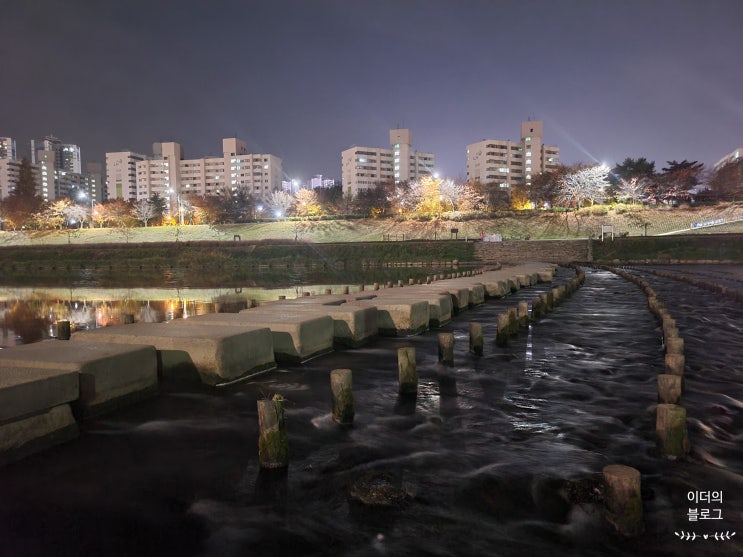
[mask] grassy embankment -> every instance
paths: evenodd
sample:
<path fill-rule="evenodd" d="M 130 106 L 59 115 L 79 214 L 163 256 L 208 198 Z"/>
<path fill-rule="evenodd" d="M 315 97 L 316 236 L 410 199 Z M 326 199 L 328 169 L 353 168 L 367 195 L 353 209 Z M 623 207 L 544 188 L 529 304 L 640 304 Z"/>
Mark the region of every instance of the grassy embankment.
<path fill-rule="evenodd" d="M 374 219 L 299 222 L 272 222 L 231 225 L 133 228 L 129 229 L 89 229 L 70 231 L 16 232 L 0 232 L 0 245 L 52 245 L 118 243 L 230 241 L 238 234 L 243 242 L 270 239 L 322 243 L 345 242 L 377 242 L 387 238 L 399 240 L 449 238 L 451 228 L 459 228 L 458 238 L 478 238 L 481 233 L 499 233 L 505 238 L 523 239 L 527 237 L 534 239 L 583 238 L 600 235 L 601 225 L 614 225 L 615 233 L 636 236 L 643 235 L 647 227 L 647 235 L 659 235 L 689 229 L 692 222 L 701 222 L 723 217 L 729 220 L 743 217 L 743 205 L 726 204 L 710 207 L 650 208 L 623 206 L 610 210 L 602 206 L 568 213 L 524 212 L 505 212 L 493 218 L 459 222 L 445 219 L 423 222 L 410 220 Z M 694 233 L 727 232 L 743 232 L 743 222 L 717 227 L 695 230 Z"/>

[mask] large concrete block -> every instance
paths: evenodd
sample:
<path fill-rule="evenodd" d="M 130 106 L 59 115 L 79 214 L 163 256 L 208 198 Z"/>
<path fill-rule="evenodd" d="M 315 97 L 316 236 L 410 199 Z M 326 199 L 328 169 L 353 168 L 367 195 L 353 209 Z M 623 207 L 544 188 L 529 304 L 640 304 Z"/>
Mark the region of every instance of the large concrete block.
<path fill-rule="evenodd" d="M 355 302 L 362 305 L 370 305 L 377 308 L 378 328 L 380 335 L 389 336 L 404 336 L 418 334 L 427 330 L 429 322 L 429 303 L 424 300 L 417 300 L 407 301 L 391 296 L 380 296 L 372 300 Z"/>
<path fill-rule="evenodd" d="M 299 312 L 304 312 L 308 315 L 325 316 L 330 316 L 333 321 L 333 331 L 334 342 L 343 346 L 352 347 L 358 347 L 367 343 L 378 335 L 377 312 L 375 307 L 359 305 L 351 302 L 338 305 L 322 305 L 301 303 L 284 305 L 284 311 Z"/>
<path fill-rule="evenodd" d="M 185 327 L 175 324 L 195 321 L 203 316 L 168 322 L 152 324 L 140 323 L 118 327 L 109 327 L 75 333 L 72 337 L 73 344 L 104 342 L 128 345 L 149 344 L 157 350 L 158 368 L 163 377 L 190 380 L 199 377 L 202 382 L 212 385 L 224 384 L 275 367 L 271 343 L 271 334 L 267 328 L 247 325 L 240 327 L 215 327 L 205 324 Z M 218 316 L 236 314 L 212 314 Z"/>
<path fill-rule="evenodd" d="M 294 311 L 289 307 L 283 306 L 268 306 L 244 310 L 237 314 L 209 314 L 193 318 L 193 323 L 208 323 L 212 325 L 220 325 L 264 327 L 269 328 L 272 339 L 272 347 L 276 361 L 283 363 L 301 363 L 321 354 L 332 351 L 334 328 L 333 319 L 327 315 L 309 314 L 303 311 Z"/>
<path fill-rule="evenodd" d="M 0 366 L 0 423 L 20 418 L 24 416 L 45 411 L 53 407 L 75 401 L 79 396 L 79 372 L 71 370 L 50 369 L 8 366 Z"/>
<path fill-rule="evenodd" d="M 38 413 L 6 422 L 0 422 L 0 465 L 19 459 L 31 454 L 77 437 L 79 433 L 78 427 L 69 404 L 64 404 L 43 410 Z"/>
<path fill-rule="evenodd" d="M 76 405 L 83 416 L 97 414 L 155 393 L 157 389 L 157 356 L 154 348 L 143 341 L 126 346 L 107 342 L 105 338 L 99 336 L 96 343 L 79 344 L 67 341 L 49 341 L 17 346 L 0 351 L 0 368 L 23 367 L 75 371 L 79 374 L 80 395 Z M 132 325 L 120 329 L 129 329 Z"/>
<path fill-rule="evenodd" d="M 453 306 L 453 309 L 455 314 L 468 308 L 470 301 L 470 291 L 468 287 L 453 285 L 446 285 L 444 291 L 450 294 Z"/>
<path fill-rule="evenodd" d="M 453 309 L 452 296 L 448 293 L 442 293 L 431 290 L 429 286 L 417 286 L 411 288 L 405 293 L 397 293 L 383 296 L 385 300 L 419 301 L 423 300 L 428 303 L 429 315 L 429 328 L 439 328 L 451 320 Z"/>

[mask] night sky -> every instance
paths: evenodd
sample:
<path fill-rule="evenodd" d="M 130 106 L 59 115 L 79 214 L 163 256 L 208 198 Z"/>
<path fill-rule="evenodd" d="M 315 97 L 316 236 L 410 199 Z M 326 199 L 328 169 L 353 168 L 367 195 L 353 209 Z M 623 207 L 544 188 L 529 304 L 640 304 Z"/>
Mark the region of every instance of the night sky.
<path fill-rule="evenodd" d="M 387 147 L 389 128 L 410 127 L 416 149 L 433 152 L 442 175 L 464 178 L 466 144 L 485 138 L 518 140 L 522 119 L 543 119 L 545 143 L 560 146 L 562 162 L 621 162 L 626 156 L 649 158 L 660 168 L 668 160 L 698 160 L 710 165 L 743 143 L 743 73 L 741 69 L 743 0 L 298 0 L 230 1 L 162 0 L 3 0 L 0 4 L 0 136 L 15 137 L 20 153 L 27 154 L 29 140 L 51 134 L 82 147 L 83 162 L 104 162 L 104 152 L 130 149 L 150 155 L 153 141 L 178 141 L 189 158 L 221 154 L 221 138 L 235 135 L 247 141 L 251 151 L 281 156 L 286 177 L 307 179 L 317 173 L 340 179 L 340 151 L 353 145 Z"/>

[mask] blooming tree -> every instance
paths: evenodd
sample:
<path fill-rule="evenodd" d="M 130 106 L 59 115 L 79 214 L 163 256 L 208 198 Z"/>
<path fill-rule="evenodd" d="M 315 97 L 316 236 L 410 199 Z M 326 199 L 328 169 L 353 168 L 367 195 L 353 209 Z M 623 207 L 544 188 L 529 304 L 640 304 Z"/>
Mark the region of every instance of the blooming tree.
<path fill-rule="evenodd" d="M 294 202 L 294 197 L 286 192 L 278 190 L 280 191 L 274 191 L 267 200 L 267 204 L 273 209 L 277 217 L 280 217 L 285 214 L 290 209 Z"/>
<path fill-rule="evenodd" d="M 579 208 L 588 202 L 592 205 L 597 202 L 605 201 L 606 197 L 606 189 L 609 185 L 608 178 L 609 169 L 605 166 L 593 166 L 595 167 L 581 168 L 576 170 L 563 176 L 558 185 L 559 191 L 559 200 L 567 206 L 572 206 Z"/>

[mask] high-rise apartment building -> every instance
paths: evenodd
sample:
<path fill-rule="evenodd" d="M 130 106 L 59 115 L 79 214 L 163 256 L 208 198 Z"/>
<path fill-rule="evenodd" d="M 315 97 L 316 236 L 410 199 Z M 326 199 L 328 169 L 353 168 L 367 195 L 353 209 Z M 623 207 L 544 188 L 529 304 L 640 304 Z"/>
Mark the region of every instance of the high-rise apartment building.
<path fill-rule="evenodd" d="M 467 145 L 467 160 L 466 169 L 468 181 L 500 188 L 508 191 L 515 185 L 530 185 L 533 177 L 543 172 L 556 169 L 559 165 L 559 147 L 543 144 L 543 125 L 541 121 L 526 121 L 521 123 L 521 139 L 517 142 L 508 140 L 486 139 Z"/>
<path fill-rule="evenodd" d="M 0 159 L 5 159 L 13 161 L 17 160 L 16 144 L 15 140 L 9 137 L 0 137 Z"/>
<path fill-rule="evenodd" d="M 106 199 L 121 199 L 133 201 L 137 201 L 137 183 L 136 164 L 147 159 L 145 155 L 136 153 L 131 151 L 106 152 Z"/>
<path fill-rule="evenodd" d="M 245 142 L 236 138 L 224 138 L 223 143 L 223 156 L 194 159 L 184 159 L 181 145 L 174 142 L 154 143 L 153 148 L 153 158 L 136 162 L 136 199 L 147 199 L 156 193 L 174 204 L 181 195 L 191 194 L 199 196 L 233 194 L 240 190 L 260 199 L 266 199 L 272 192 L 281 189 L 282 160 L 274 155 L 249 153 Z"/>
<path fill-rule="evenodd" d="M 433 174 L 435 159 L 433 154 L 414 151 L 412 144 L 412 133 L 407 129 L 392 129 L 390 133 L 390 148 L 361 147 L 355 146 L 341 152 L 342 166 L 342 177 L 344 193 L 348 196 L 354 196 L 360 191 L 379 186 L 383 184 L 392 182 L 397 183 L 416 180 Z"/>
<path fill-rule="evenodd" d="M 49 151 L 54 153 L 53 168 L 78 174 L 82 173 L 81 151 L 77 145 L 67 144 L 63 144 L 61 140 L 53 136 L 48 136 L 41 140 L 31 140 L 31 149 L 32 163 L 39 163 L 40 152 Z"/>

